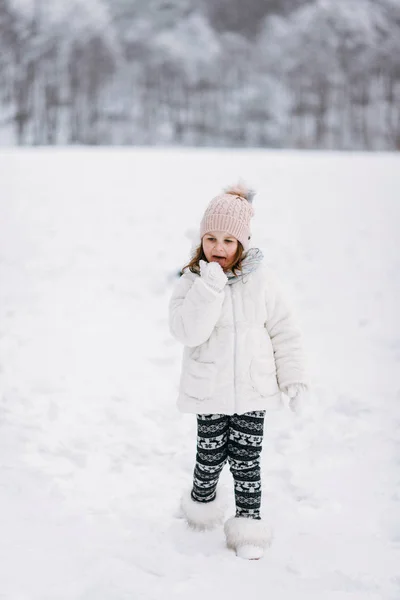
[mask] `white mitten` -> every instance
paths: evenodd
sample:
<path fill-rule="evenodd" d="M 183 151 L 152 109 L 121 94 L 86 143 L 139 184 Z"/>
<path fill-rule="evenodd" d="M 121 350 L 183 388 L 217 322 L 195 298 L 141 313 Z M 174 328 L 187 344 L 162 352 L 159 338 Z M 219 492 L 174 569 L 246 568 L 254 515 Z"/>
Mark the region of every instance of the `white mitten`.
<path fill-rule="evenodd" d="M 297 384 L 292 384 L 284 388 L 283 391 L 289 398 L 289 408 L 295 413 L 299 415 L 303 409 L 302 403 L 303 404 L 304 393 L 307 391 L 307 385 L 300 383 L 295 383 Z"/>
<path fill-rule="evenodd" d="M 201 259 L 199 263 L 200 267 L 200 273 L 201 277 L 205 283 L 207 285 L 212 289 L 217 292 L 221 292 L 224 288 L 228 280 L 220 264 L 216 262 L 207 262 Z"/>

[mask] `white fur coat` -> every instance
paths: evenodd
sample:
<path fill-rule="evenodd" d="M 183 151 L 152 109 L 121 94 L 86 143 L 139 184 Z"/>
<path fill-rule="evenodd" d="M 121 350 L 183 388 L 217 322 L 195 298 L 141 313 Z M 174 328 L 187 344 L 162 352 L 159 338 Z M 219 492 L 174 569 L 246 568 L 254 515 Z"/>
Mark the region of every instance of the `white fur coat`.
<path fill-rule="evenodd" d="M 213 413 L 232 414 L 241 414 L 249 411 L 280 408 L 282 404 L 281 392 L 294 383 L 308 386 L 304 354 L 300 332 L 296 324 L 277 277 L 269 267 L 261 265 L 257 270 L 240 278 L 219 293 L 207 286 L 199 275 L 186 271 L 177 283 L 169 304 L 169 321 L 171 334 L 184 345 L 179 393 L 177 401 L 179 410 L 186 413 L 209 414 Z"/>

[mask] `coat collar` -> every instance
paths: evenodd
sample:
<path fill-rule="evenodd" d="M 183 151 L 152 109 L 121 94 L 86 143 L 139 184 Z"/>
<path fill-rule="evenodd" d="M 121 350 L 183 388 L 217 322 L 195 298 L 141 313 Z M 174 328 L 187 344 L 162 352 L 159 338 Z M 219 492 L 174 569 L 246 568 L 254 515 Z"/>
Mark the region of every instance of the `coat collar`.
<path fill-rule="evenodd" d="M 242 269 L 236 276 L 230 270 L 226 272 L 228 279 L 228 284 L 232 284 L 238 281 L 247 275 L 253 272 L 258 269 L 261 264 L 263 260 L 264 256 L 261 250 L 257 248 L 250 248 L 246 253 L 244 258 L 242 262 Z"/>

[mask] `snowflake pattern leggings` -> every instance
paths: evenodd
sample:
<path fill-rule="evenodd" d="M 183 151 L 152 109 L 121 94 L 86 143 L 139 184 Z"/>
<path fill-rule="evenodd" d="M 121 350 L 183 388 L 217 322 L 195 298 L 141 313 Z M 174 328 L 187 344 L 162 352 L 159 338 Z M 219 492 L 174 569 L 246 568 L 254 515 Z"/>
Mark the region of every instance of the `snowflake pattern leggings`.
<path fill-rule="evenodd" d="M 227 461 L 234 480 L 236 511 L 236 516 L 260 519 L 261 491 L 260 456 L 262 448 L 265 411 L 254 411 L 239 415 L 207 414 L 197 414 L 197 448 L 193 487 L 191 494 L 193 500 L 201 502 L 209 502 L 215 499 L 218 480 L 223 468 Z"/>

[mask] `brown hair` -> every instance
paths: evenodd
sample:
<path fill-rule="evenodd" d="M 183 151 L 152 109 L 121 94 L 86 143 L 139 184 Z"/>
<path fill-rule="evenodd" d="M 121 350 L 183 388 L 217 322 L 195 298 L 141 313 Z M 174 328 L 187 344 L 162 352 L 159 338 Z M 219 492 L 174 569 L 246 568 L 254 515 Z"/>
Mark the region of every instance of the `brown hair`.
<path fill-rule="evenodd" d="M 201 259 L 208 262 L 204 252 L 202 243 L 202 241 L 195 251 L 193 256 L 189 263 L 181 269 L 181 276 L 185 269 L 189 269 L 191 272 L 199 274 L 200 272 L 200 268 L 199 263 Z M 244 253 L 243 245 L 238 241 L 237 249 L 233 259 L 233 263 L 230 269 L 234 274 L 235 276 L 237 275 L 236 271 L 242 271 L 243 251 Z"/>

